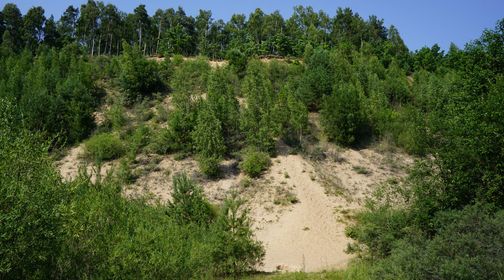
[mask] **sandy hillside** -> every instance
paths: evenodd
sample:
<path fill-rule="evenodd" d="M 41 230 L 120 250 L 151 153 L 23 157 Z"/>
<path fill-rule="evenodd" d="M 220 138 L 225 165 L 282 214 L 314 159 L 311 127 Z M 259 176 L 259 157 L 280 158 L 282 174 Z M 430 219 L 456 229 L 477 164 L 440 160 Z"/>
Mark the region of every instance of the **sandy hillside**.
<path fill-rule="evenodd" d="M 344 235 L 344 230 L 353 212 L 361 207 L 365 197 L 378 184 L 390 178 L 403 177 L 405 173 L 403 168 L 411 163 L 411 159 L 400 155 L 386 156 L 369 149 L 359 150 L 346 149 L 337 151 L 329 149 L 325 153 L 325 159 L 314 161 L 306 159 L 299 155 L 290 155 L 285 152 L 273 159 L 271 168 L 259 178 L 244 186 L 245 176 L 239 172 L 236 161 L 227 161 L 223 163 L 223 178 L 216 180 L 207 180 L 197 170 L 197 163 L 191 158 L 176 161 L 173 156 L 143 155 L 138 156 L 132 169 L 139 177 L 135 183 L 125 188 L 125 195 L 132 196 L 149 194 L 154 198 L 164 201 L 169 200 L 172 187 L 172 178 L 177 173 L 184 172 L 202 185 L 209 200 L 215 203 L 221 202 L 230 191 L 236 192 L 247 201 L 247 205 L 250 209 L 256 236 L 265 245 L 266 255 L 262 271 L 319 271 L 324 269 L 344 267 L 352 257 L 344 252 L 350 240 Z M 68 155 L 57 163 L 63 177 L 68 180 L 77 177 L 79 166 L 86 166 L 88 172 L 93 171 L 91 166 L 78 157 L 82 150 L 80 146 L 69 150 Z M 118 164 L 118 161 L 106 163 L 102 168 L 102 175 Z"/>

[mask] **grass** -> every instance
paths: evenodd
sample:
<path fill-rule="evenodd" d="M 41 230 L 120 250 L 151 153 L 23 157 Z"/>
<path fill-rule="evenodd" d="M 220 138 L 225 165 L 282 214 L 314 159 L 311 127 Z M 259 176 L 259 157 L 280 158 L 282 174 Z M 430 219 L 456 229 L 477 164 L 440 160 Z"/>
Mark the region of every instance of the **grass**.
<path fill-rule="evenodd" d="M 279 205 L 286 206 L 293 204 L 300 202 L 299 201 L 295 194 L 288 190 L 277 186 L 276 190 L 276 194 L 275 198 L 273 202 L 275 205 Z"/>
<path fill-rule="evenodd" d="M 372 173 L 370 170 L 365 167 L 361 166 L 354 166 L 352 167 L 353 171 L 354 171 L 358 174 L 364 175 L 368 175 Z"/>

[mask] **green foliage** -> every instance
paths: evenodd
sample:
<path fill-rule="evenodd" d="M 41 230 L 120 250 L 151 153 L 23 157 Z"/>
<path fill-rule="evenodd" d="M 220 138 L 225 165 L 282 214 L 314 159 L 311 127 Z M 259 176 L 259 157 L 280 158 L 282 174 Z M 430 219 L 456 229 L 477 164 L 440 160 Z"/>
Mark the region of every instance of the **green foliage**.
<path fill-rule="evenodd" d="M 270 159 L 268 154 L 264 152 L 258 151 L 252 148 L 250 148 L 243 152 L 243 160 L 240 164 L 240 169 L 248 175 L 252 177 L 257 177 L 265 170 L 269 167 L 270 163 Z"/>
<path fill-rule="evenodd" d="M 298 90 L 298 94 L 307 106 L 312 110 L 317 110 L 323 97 L 331 94 L 334 84 L 334 78 L 335 74 L 331 63 L 330 52 L 321 48 L 317 48 L 306 60 L 306 69 L 304 73 L 301 86 Z"/>
<path fill-rule="evenodd" d="M 502 232 L 504 228 L 504 214 L 502 210 L 494 214 L 487 206 L 469 206 L 461 211 L 441 212 L 433 221 L 439 225 L 438 233 L 434 238 L 429 239 L 421 235 L 412 235 L 403 241 L 397 241 L 392 252 L 392 257 L 379 263 L 373 272 L 374 278 L 379 279 L 391 278 L 398 279 L 426 279 L 430 278 L 449 279 L 498 279 L 504 269 L 503 252 L 504 238 Z"/>
<path fill-rule="evenodd" d="M 110 125 L 113 130 L 118 131 L 126 124 L 128 120 L 125 113 L 123 104 L 118 103 L 114 103 L 105 113 L 105 119 L 106 125 Z"/>
<path fill-rule="evenodd" d="M 231 49 L 226 53 L 226 58 L 229 62 L 229 64 L 238 75 L 238 76 L 243 77 L 245 74 L 246 69 L 247 65 L 247 56 L 237 49 Z"/>
<path fill-rule="evenodd" d="M 248 145 L 256 147 L 265 152 L 272 153 L 275 151 L 275 144 L 274 140 L 275 128 L 272 111 L 274 104 L 274 97 L 272 91 L 271 84 L 267 78 L 266 70 L 263 64 L 257 60 L 251 60 L 247 68 L 247 73 L 243 82 L 242 91 L 246 99 L 246 107 L 241 111 L 240 125 L 245 134 Z"/>
<path fill-rule="evenodd" d="M 125 92 L 125 101 L 130 104 L 149 96 L 156 91 L 160 89 L 161 82 L 160 80 L 158 68 L 156 63 L 152 61 L 148 61 L 143 55 L 138 47 L 136 46 L 131 47 L 130 45 L 123 42 L 123 54 L 121 60 L 121 70 L 120 79 L 121 85 Z"/>
<path fill-rule="evenodd" d="M 59 144 L 66 143 L 70 144 L 85 138 L 94 127 L 92 113 L 98 102 L 98 95 L 94 83 L 93 67 L 68 46 L 60 52 L 53 50 L 43 50 L 34 58 L 27 52 L 13 56 L 6 60 L 0 60 L 0 68 L 10 69 L 9 73 L 0 77 L 0 96 L 16 103 L 28 129 L 45 133 L 48 138 L 59 137 Z"/>
<path fill-rule="evenodd" d="M 233 77 L 228 70 L 219 68 L 211 72 L 208 80 L 207 101 L 206 105 L 218 119 L 220 121 L 225 144 L 229 152 L 236 143 L 239 133 L 239 104 L 234 94 L 234 90 L 232 86 L 232 81 Z"/>
<path fill-rule="evenodd" d="M 212 253 L 212 257 L 215 261 L 216 265 L 216 273 L 219 275 L 239 275 L 253 270 L 257 264 L 261 263 L 265 255 L 265 251 L 261 243 L 253 239 L 253 233 L 251 229 L 251 222 L 248 216 L 248 211 L 244 206 L 242 201 L 235 197 L 232 197 L 225 200 L 222 206 L 214 227 L 217 245 Z"/>
<path fill-rule="evenodd" d="M 198 114 L 197 124 L 192 135 L 200 166 L 201 171 L 208 176 L 214 176 L 218 175 L 218 165 L 225 151 L 224 138 L 223 139 L 221 124 L 219 120 L 211 110 L 205 108 Z"/>
<path fill-rule="evenodd" d="M 285 86 L 277 96 L 273 110 L 273 114 L 275 117 L 275 122 L 278 128 L 278 133 L 286 143 L 291 145 L 294 144 L 300 145 L 303 133 L 308 125 L 308 111 L 305 105 L 302 101 L 295 97 L 289 86 Z"/>
<path fill-rule="evenodd" d="M 84 153 L 87 158 L 97 163 L 101 163 L 103 161 L 119 158 L 124 154 L 125 150 L 124 144 L 122 142 L 115 134 L 109 133 L 103 133 L 95 135 L 86 141 L 84 145 Z"/>
<path fill-rule="evenodd" d="M 175 91 L 173 95 L 173 102 L 175 109 L 170 116 L 169 121 L 169 133 L 165 136 L 169 136 L 170 142 L 170 147 L 166 150 L 176 151 L 191 152 L 193 144 L 192 139 L 192 134 L 197 122 L 198 112 L 202 102 L 201 94 L 206 91 L 207 85 L 208 75 L 210 68 L 207 61 L 199 57 L 198 59 L 185 61 L 176 69 L 172 82 L 172 86 Z"/>
<path fill-rule="evenodd" d="M 19 121 L 15 115 L 15 109 L 6 99 L 0 99 L 0 264 L 0 278 L 7 279 L 25 278 L 29 279 L 52 278 L 56 264 L 56 258 L 62 245 L 62 238 L 64 219 L 67 212 L 64 206 L 68 195 L 68 189 L 62 184 L 59 176 L 53 168 L 52 164 L 47 155 L 48 144 L 41 141 L 40 135 L 32 133 L 22 128 Z"/>
<path fill-rule="evenodd" d="M 180 174 L 173 178 L 173 185 L 172 200 L 169 204 L 169 215 L 178 223 L 183 225 L 193 223 L 202 226 L 207 226 L 211 224 L 215 218 L 216 215 L 211 206 L 204 196 L 203 190 L 192 181 L 184 174 Z"/>
<path fill-rule="evenodd" d="M 335 89 L 333 94 L 324 98 L 321 113 L 321 123 L 327 136 L 332 140 L 344 145 L 351 145 L 355 144 L 360 140 L 359 137 L 363 135 L 366 125 L 364 113 L 361 107 L 361 102 L 362 90 L 359 85 L 345 84 Z"/>

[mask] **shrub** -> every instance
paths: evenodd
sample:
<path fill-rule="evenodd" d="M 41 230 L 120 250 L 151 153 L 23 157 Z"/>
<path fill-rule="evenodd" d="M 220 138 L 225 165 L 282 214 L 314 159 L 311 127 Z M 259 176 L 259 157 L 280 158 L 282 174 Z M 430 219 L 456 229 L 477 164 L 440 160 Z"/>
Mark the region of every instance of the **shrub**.
<path fill-rule="evenodd" d="M 374 277 L 380 279 L 500 279 L 504 270 L 504 217 L 504 211 L 493 213 L 490 207 L 479 205 L 467 207 L 463 210 L 440 212 L 433 221 L 438 225 L 438 233 L 434 238 L 430 239 L 421 234 L 411 235 L 406 239 L 396 242 L 390 258 L 380 262 L 374 269 Z"/>
<path fill-rule="evenodd" d="M 209 177 L 213 178 L 219 175 L 220 171 L 219 168 L 219 164 L 221 160 L 221 157 L 215 156 L 203 157 L 205 156 L 199 156 L 198 159 L 198 164 L 201 172 Z"/>
<path fill-rule="evenodd" d="M 62 183 L 60 178 L 47 154 L 48 144 L 40 141 L 40 136 L 24 130 L 18 130 L 17 125 L 10 120 L 12 113 L 6 100 L 0 98 L 0 279 L 12 279 L 51 278 L 56 267 L 55 257 L 59 254 L 62 244 L 61 234 L 63 230 L 64 219 L 67 213 L 65 203 L 69 195 L 68 188 Z"/>
<path fill-rule="evenodd" d="M 126 116 L 124 111 L 124 107 L 120 104 L 114 103 L 105 113 L 106 123 L 110 124 L 113 130 L 119 130 L 126 124 L 128 120 Z"/>
<path fill-rule="evenodd" d="M 97 163 L 101 163 L 103 161 L 110 160 L 118 158 L 123 155 L 125 151 L 125 147 L 121 141 L 116 135 L 109 133 L 101 133 L 103 134 L 98 134 L 92 137 L 84 143 L 84 153 L 85 157 L 94 161 Z"/>
<path fill-rule="evenodd" d="M 248 175 L 252 177 L 257 177 L 265 170 L 269 167 L 270 163 L 270 159 L 268 153 L 258 151 L 254 149 L 250 149 L 243 154 L 243 160 L 240 164 L 240 169 Z"/>

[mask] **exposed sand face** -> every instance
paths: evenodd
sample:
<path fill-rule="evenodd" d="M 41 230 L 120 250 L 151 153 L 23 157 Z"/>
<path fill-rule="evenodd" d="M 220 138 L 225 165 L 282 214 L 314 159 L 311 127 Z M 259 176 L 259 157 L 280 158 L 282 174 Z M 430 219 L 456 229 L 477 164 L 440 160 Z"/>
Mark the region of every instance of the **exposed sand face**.
<path fill-rule="evenodd" d="M 264 243 L 266 250 L 266 256 L 263 269 L 267 271 L 285 270 L 290 271 L 318 271 L 328 268 L 343 267 L 352 257 L 344 252 L 349 240 L 344 233 L 345 224 L 337 221 L 335 213 L 335 206 L 345 202 L 340 199 L 325 195 L 324 189 L 317 181 L 313 181 L 310 177 L 310 173 L 314 174 L 314 167 L 298 155 L 290 155 L 288 156 L 279 156 L 276 163 L 272 167 L 269 174 L 288 173 L 290 177 L 285 179 L 289 185 L 293 185 L 293 192 L 300 201 L 291 206 L 290 211 L 283 213 L 277 221 L 262 225 L 256 232 L 256 237 Z"/>
<path fill-rule="evenodd" d="M 270 271 L 318 271 L 326 269 L 345 267 L 353 256 L 344 252 L 350 239 L 345 236 L 344 231 L 352 213 L 361 208 L 365 197 L 373 190 L 376 185 L 392 177 L 400 178 L 405 176 L 404 167 L 410 165 L 412 160 L 406 156 L 395 155 L 391 166 L 389 158 L 370 149 L 358 150 L 347 149 L 336 152 L 329 148 L 326 159 L 318 161 L 308 160 L 299 155 L 289 155 L 285 152 L 273 159 L 271 168 L 248 187 L 239 186 L 245 176 L 238 171 L 236 160 L 223 162 L 224 177 L 217 180 L 208 180 L 199 173 L 196 161 L 191 158 L 176 161 L 172 156 L 138 155 L 135 169 L 142 169 L 143 173 L 135 183 L 125 188 L 125 196 L 132 196 L 149 194 L 162 202 L 170 200 L 172 188 L 172 177 L 178 173 L 183 171 L 203 186 L 206 196 L 214 203 L 219 203 L 232 191 L 247 201 L 257 239 L 263 242 L 266 252 L 264 264 L 259 270 Z M 78 175 L 78 167 L 87 164 L 77 156 L 82 152 L 82 146 L 70 149 L 67 156 L 56 163 L 64 179 L 70 180 Z M 286 192 L 292 193 L 298 202 L 282 204 L 277 202 L 278 194 Z M 101 173 L 103 177 L 118 162 L 108 162 L 102 167 Z M 367 172 L 357 172 L 356 166 L 364 168 Z M 86 168 L 90 173 L 93 167 L 88 164 Z M 93 174 L 92 181 L 97 177 Z"/>

